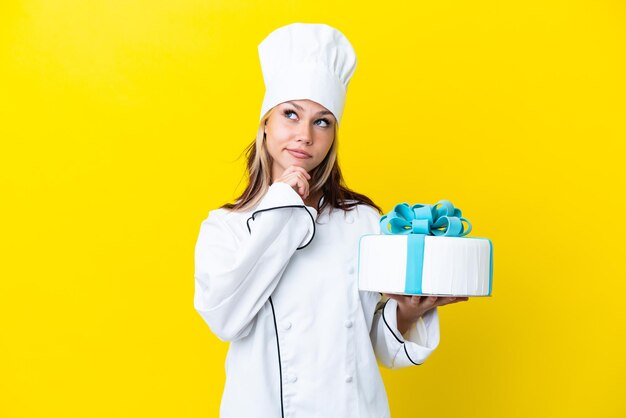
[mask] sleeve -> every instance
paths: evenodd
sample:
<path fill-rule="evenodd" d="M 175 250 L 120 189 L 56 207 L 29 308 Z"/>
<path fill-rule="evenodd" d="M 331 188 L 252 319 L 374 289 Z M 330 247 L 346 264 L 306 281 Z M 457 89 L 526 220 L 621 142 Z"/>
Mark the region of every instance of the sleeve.
<path fill-rule="evenodd" d="M 314 237 L 316 209 L 305 206 L 300 196 L 287 183 L 277 182 L 272 185 L 259 204 L 257 209 L 248 220 L 247 224 L 250 235 L 243 240 L 238 240 L 222 214 L 215 211 L 210 212 L 208 218 L 202 222 L 195 248 L 195 284 L 194 307 L 217 337 L 223 341 L 233 341 L 244 337 L 249 334 L 254 318 L 275 289 L 291 257 L 297 249 L 305 247 Z"/>
<path fill-rule="evenodd" d="M 370 334 L 376 357 L 386 368 L 396 369 L 413 365 L 421 365 L 438 346 L 440 340 L 438 312 L 436 307 L 430 310 L 417 320 L 412 328 L 402 336 L 397 328 L 397 302 L 391 298 L 387 300 L 379 302 L 376 308 Z"/>

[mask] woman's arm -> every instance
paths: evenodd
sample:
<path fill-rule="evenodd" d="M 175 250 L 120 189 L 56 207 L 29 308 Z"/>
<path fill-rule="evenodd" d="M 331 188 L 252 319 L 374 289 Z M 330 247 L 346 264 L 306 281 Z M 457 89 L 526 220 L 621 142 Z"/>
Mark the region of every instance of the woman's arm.
<path fill-rule="evenodd" d="M 275 289 L 291 257 L 298 248 L 310 242 L 314 233 L 315 209 L 305 207 L 301 197 L 287 183 L 277 182 L 272 185 L 261 201 L 252 219 L 249 219 L 250 236 L 240 243 L 221 214 L 213 212 L 202 222 L 195 250 L 195 285 L 194 306 L 213 332 L 223 341 L 232 341 L 246 336 L 252 327 L 253 319 Z"/>

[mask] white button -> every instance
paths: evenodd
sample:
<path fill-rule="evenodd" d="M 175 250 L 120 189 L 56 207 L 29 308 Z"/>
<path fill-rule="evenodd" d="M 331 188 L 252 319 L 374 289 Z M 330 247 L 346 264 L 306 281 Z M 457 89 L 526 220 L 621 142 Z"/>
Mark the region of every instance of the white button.
<path fill-rule="evenodd" d="M 283 324 L 283 328 L 284 330 L 288 330 L 290 329 L 292 325 L 291 322 L 287 321 L 286 320 Z"/>
<path fill-rule="evenodd" d="M 288 381 L 292 383 L 295 383 L 297 380 L 297 376 L 293 375 L 291 375 L 288 377 Z"/>
<path fill-rule="evenodd" d="M 354 221 L 354 219 L 352 215 L 347 215 L 346 218 L 346 222 L 350 224 L 352 224 Z"/>
<path fill-rule="evenodd" d="M 351 328 L 353 324 L 351 320 L 346 320 L 344 324 L 346 328 Z"/>
<path fill-rule="evenodd" d="M 348 383 L 352 382 L 352 378 L 353 380 L 352 376 L 348 375 L 345 378 L 345 382 Z"/>
<path fill-rule="evenodd" d="M 348 268 L 348 274 L 353 274 L 354 272 L 354 266 L 352 265 L 351 264 Z"/>

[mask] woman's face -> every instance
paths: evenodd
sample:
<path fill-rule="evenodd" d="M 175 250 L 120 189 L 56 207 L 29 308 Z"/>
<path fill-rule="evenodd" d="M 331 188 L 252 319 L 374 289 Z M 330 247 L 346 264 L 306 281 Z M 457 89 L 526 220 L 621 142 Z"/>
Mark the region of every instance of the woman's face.
<path fill-rule="evenodd" d="M 267 149 L 273 160 L 273 165 L 272 169 L 273 179 L 278 179 L 287 167 L 295 165 L 302 167 L 309 172 L 319 165 L 324 159 L 332 145 L 336 120 L 333 114 L 320 104 L 310 100 L 292 100 L 277 105 L 267 122 L 265 128 Z"/>

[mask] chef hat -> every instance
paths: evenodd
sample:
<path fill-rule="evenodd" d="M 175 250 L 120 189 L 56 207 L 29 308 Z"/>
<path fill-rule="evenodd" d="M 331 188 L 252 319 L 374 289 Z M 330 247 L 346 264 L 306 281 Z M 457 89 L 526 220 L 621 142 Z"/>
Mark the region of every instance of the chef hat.
<path fill-rule="evenodd" d="M 340 31 L 325 24 L 292 23 L 274 30 L 258 45 L 258 50 L 266 89 L 261 111 L 261 118 L 273 107 L 285 101 L 307 99 L 314 101 L 331 111 L 339 124 L 343 112 L 348 84 L 356 68 L 356 55 L 352 46 L 348 40 Z"/>

